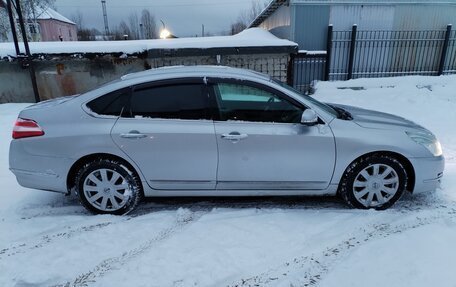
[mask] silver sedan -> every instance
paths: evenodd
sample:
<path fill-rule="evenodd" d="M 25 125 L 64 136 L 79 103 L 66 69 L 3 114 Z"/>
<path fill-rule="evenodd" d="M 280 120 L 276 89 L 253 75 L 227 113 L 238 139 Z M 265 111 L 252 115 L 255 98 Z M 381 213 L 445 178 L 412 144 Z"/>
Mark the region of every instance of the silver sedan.
<path fill-rule="evenodd" d="M 14 126 L 9 159 L 10 168 L 21 186 L 64 193 L 76 192 L 83 206 L 95 213 L 125 214 L 134 209 L 143 197 L 184 196 L 329 195 L 339 195 L 350 207 L 384 209 L 393 205 L 405 191 L 418 193 L 433 191 L 438 185 L 444 169 L 444 160 L 439 142 L 430 131 L 408 120 L 392 115 L 353 107 L 322 103 L 262 74 L 251 71 L 225 67 L 194 66 L 161 68 L 127 75 L 118 80 L 81 95 L 56 99 L 32 105 L 21 112 Z"/>

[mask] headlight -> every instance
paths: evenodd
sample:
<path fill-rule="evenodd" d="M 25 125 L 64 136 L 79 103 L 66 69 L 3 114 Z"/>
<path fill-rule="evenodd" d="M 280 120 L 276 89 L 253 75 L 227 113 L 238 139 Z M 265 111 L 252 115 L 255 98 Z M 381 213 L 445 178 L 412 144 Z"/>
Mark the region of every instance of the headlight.
<path fill-rule="evenodd" d="M 434 156 L 438 156 L 442 155 L 442 149 L 440 143 L 432 134 L 417 132 L 406 132 L 406 133 L 411 139 L 417 143 L 422 145 L 423 146 L 433 154 Z"/>

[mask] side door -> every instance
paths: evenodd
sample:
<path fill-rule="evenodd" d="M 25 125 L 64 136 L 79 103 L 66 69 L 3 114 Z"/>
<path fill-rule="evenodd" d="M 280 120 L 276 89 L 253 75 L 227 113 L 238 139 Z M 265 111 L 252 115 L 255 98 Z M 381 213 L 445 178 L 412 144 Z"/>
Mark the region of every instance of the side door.
<path fill-rule="evenodd" d="M 307 126 L 300 123 L 302 112 L 306 107 L 285 95 L 267 86 L 252 82 L 222 79 L 210 79 L 212 90 L 218 110 L 218 119 L 214 122 L 218 146 L 218 154 L 219 160 L 217 178 L 217 189 L 270 189 L 274 190 L 285 189 L 325 189 L 329 184 L 333 173 L 335 162 L 335 142 L 331 129 L 323 124 L 314 126 Z"/>
<path fill-rule="evenodd" d="M 179 190 L 190 189 L 214 189 L 216 182 L 217 156 L 217 145 L 214 132 L 214 127 L 209 106 L 209 97 L 207 88 L 202 78 L 194 78 L 151 83 L 133 87 L 129 105 L 112 129 L 111 136 L 120 149 L 126 153 L 140 168 L 152 188 L 157 189 Z"/>

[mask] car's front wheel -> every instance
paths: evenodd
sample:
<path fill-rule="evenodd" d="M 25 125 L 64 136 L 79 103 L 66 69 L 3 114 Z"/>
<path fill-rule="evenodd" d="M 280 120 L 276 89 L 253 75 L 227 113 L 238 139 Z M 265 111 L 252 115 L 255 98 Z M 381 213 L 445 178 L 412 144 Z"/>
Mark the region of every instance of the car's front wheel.
<path fill-rule="evenodd" d="M 339 187 L 339 193 L 343 200 L 349 205 L 353 207 L 365 209 L 373 208 L 379 210 L 388 208 L 394 204 L 402 195 L 407 187 L 407 174 L 405 169 L 401 163 L 396 159 L 388 155 L 377 155 L 375 154 L 361 158 L 350 165 L 345 172 Z"/>
<path fill-rule="evenodd" d="M 142 197 L 142 188 L 141 181 L 134 171 L 131 171 L 127 166 L 116 160 L 101 159 L 86 163 L 80 170 L 76 178 L 76 185 L 79 198 L 82 205 L 87 209 L 93 213 L 100 214 L 110 214 L 121 215 L 126 214 L 133 210 L 138 204 Z"/>

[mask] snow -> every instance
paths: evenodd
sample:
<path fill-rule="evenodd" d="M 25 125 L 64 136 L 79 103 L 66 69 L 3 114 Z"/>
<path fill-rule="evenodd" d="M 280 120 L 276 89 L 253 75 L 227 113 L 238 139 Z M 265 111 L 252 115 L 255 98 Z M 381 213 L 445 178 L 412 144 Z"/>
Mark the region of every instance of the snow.
<path fill-rule="evenodd" d="M 316 55 L 326 55 L 327 51 L 323 50 L 311 50 L 313 51 L 305 50 L 298 50 L 298 54 Z"/>
<path fill-rule="evenodd" d="M 412 119 L 433 131 L 441 140 L 447 162 L 441 189 L 436 192 L 413 197 L 407 195 L 391 209 L 384 211 L 366 211 L 349 209 L 336 198 L 183 199 L 156 199 L 145 202 L 131 216 L 90 216 L 78 203 L 76 198 L 43 191 L 31 190 L 20 187 L 8 169 L 8 145 L 12 126 L 18 112 L 28 104 L 0 104 L 0 244 L 0 286 L 151 286 L 388 286 L 454 286 L 456 257 L 456 136 L 456 96 L 456 76 L 437 77 L 410 77 L 379 79 L 362 79 L 343 82 L 318 82 L 315 97 L 322 101 L 350 104 L 396 114 Z"/>
<path fill-rule="evenodd" d="M 271 46 L 275 47 L 286 46 L 297 47 L 296 43 L 286 40 L 277 38 L 272 34 L 265 30 L 260 28 L 251 28 L 243 31 L 238 34 L 231 36 L 198 37 L 186 38 L 143 40 L 121 41 L 87 41 L 65 42 L 30 42 L 30 49 L 32 54 L 66 54 L 89 53 L 118 53 L 133 54 L 155 49 L 172 49 L 195 48 L 201 49 L 214 48 L 245 47 L 262 47 Z M 7 43 L 0 43 L 0 59 L 9 55 L 15 55 L 13 42 Z M 23 44 L 19 45 L 23 48 Z"/>

